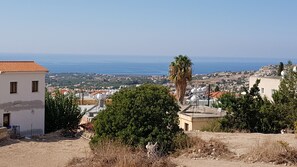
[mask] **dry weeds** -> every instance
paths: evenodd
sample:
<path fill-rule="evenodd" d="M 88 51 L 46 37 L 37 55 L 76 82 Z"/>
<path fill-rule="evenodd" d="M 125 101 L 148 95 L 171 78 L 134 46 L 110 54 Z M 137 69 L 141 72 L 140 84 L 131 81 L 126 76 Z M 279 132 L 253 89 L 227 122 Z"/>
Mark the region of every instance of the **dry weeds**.
<path fill-rule="evenodd" d="M 86 167 L 90 166 L 95 167 L 172 167 L 177 166 L 171 162 L 167 157 L 161 157 L 147 158 L 146 154 L 143 150 L 133 149 L 130 147 L 121 144 L 121 143 L 107 141 L 101 143 L 94 149 L 93 153 L 90 157 L 82 158 L 75 158 L 67 164 L 68 167 Z"/>
<path fill-rule="evenodd" d="M 214 158 L 216 159 L 223 158 L 227 159 L 233 157 L 234 153 L 231 152 L 224 143 L 216 139 L 211 139 L 208 141 L 206 141 L 198 137 L 191 137 L 187 143 L 191 143 L 187 145 L 190 147 L 180 150 L 179 152 L 185 156 L 192 158 Z"/>
<path fill-rule="evenodd" d="M 295 165 L 297 164 L 297 152 L 296 148 L 292 147 L 290 147 L 288 143 L 283 141 L 271 142 L 273 141 L 266 141 L 266 142 L 253 148 L 246 154 L 242 156 L 241 157 L 242 160 L 250 162 L 263 162 L 276 164 Z"/>

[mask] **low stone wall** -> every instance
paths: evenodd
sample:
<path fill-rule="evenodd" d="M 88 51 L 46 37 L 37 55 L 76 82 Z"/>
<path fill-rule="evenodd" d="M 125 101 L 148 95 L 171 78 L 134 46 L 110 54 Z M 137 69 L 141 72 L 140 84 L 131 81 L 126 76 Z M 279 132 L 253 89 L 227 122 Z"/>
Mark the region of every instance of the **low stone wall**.
<path fill-rule="evenodd" d="M 0 127 L 0 141 L 3 140 L 7 139 L 9 137 L 7 128 L 5 127 Z"/>

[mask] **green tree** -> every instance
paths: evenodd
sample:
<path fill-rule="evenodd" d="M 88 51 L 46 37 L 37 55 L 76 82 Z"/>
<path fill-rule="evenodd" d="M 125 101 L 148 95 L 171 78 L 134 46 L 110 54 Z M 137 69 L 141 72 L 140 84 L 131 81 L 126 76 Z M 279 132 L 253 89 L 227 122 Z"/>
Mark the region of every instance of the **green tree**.
<path fill-rule="evenodd" d="M 259 90 L 258 85 L 260 82 L 260 80 L 257 80 L 256 82 L 250 90 L 245 90 L 245 94 L 238 97 L 234 102 L 234 97 L 230 96 L 230 100 L 225 100 L 228 102 L 232 101 L 227 107 L 226 105 L 227 110 L 227 114 L 225 115 L 221 121 L 221 128 L 226 131 L 240 130 L 240 131 L 244 130 L 252 132 L 259 132 L 260 126 L 259 128 L 260 122 L 259 124 L 260 119 L 259 119 L 261 116 L 259 111 L 264 102 L 259 93 Z"/>
<path fill-rule="evenodd" d="M 47 133 L 62 129 L 66 132 L 74 132 L 78 127 L 79 122 L 83 115 L 84 114 L 80 112 L 80 110 L 78 106 L 76 97 L 72 93 L 67 95 L 62 94 L 57 90 L 56 90 L 53 97 L 49 92 L 46 92 L 45 99 L 45 132 Z"/>
<path fill-rule="evenodd" d="M 278 90 L 272 95 L 273 99 L 275 108 L 282 114 L 286 116 L 285 121 L 286 126 L 293 129 L 294 123 L 297 119 L 297 73 L 293 71 L 292 61 L 288 67 L 287 66 L 286 74 L 280 83 L 279 90 Z"/>
<path fill-rule="evenodd" d="M 175 84 L 176 88 L 177 96 L 178 100 L 182 105 L 183 103 L 187 85 L 187 81 L 191 81 L 192 77 L 192 64 L 193 64 L 189 58 L 186 56 L 180 55 L 173 58 L 176 59 L 172 62 L 171 63 L 169 67 L 169 79 Z"/>
<path fill-rule="evenodd" d="M 284 70 L 284 66 L 283 62 L 280 62 L 279 66 L 278 67 L 278 71 L 277 75 L 280 76 L 281 76 L 281 72 Z"/>
<path fill-rule="evenodd" d="M 217 84 L 214 90 L 216 92 L 220 91 L 220 89 L 218 85 Z"/>
<path fill-rule="evenodd" d="M 223 110 L 227 110 L 229 108 L 237 107 L 233 105 L 236 105 L 237 99 L 234 93 L 226 93 L 222 95 L 218 100 L 218 102 L 214 103 L 213 106 L 217 108 L 222 108 Z"/>
<path fill-rule="evenodd" d="M 259 126 L 259 132 L 266 133 L 279 133 L 281 130 L 282 129 L 286 127 L 286 124 L 285 119 L 286 115 L 280 110 L 281 108 L 265 98 L 262 100 L 264 100 L 263 104 L 260 109 Z"/>
<path fill-rule="evenodd" d="M 95 118 L 94 124 L 95 130 L 95 135 L 91 142 L 92 144 L 96 144 L 97 142 L 107 138 L 108 139 L 119 140 L 126 144 L 134 146 L 140 146 L 144 147 L 148 142 L 158 142 L 159 148 L 163 153 L 173 149 L 173 137 L 181 130 L 178 126 L 178 115 L 179 107 L 174 98 L 166 87 L 155 85 L 144 85 L 137 87 L 125 88 L 116 93 L 111 98 L 113 104 L 107 105 L 106 109 L 98 114 Z"/>

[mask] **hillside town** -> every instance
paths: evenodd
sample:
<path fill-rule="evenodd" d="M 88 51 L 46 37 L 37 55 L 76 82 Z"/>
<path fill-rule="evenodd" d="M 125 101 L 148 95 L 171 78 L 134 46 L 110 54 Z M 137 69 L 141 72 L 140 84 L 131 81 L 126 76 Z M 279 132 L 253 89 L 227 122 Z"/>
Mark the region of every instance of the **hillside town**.
<path fill-rule="evenodd" d="M 32 0 L 28 1 L 0 1 L 0 144 L 0 167 L 268 167 L 297 166 L 297 30 L 297 1 L 281 1 L 275 0 L 247 1 L 229 0 L 219 1 L 194 0 L 180 1 L 176 0 L 124 1 L 45 1 Z"/>

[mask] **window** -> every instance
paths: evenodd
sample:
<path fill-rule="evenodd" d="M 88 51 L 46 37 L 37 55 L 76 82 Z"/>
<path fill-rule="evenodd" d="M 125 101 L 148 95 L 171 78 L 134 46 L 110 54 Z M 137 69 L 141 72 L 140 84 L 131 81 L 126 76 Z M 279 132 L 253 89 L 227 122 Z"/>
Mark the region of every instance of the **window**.
<path fill-rule="evenodd" d="M 12 94 L 17 93 L 17 82 L 10 82 L 10 93 Z"/>
<path fill-rule="evenodd" d="M 38 81 L 32 81 L 32 92 L 38 92 Z"/>
<path fill-rule="evenodd" d="M 264 93 L 264 88 L 261 88 L 261 93 Z"/>
<path fill-rule="evenodd" d="M 189 129 L 189 124 L 187 123 L 183 124 L 185 125 L 185 131 L 188 131 Z"/>

